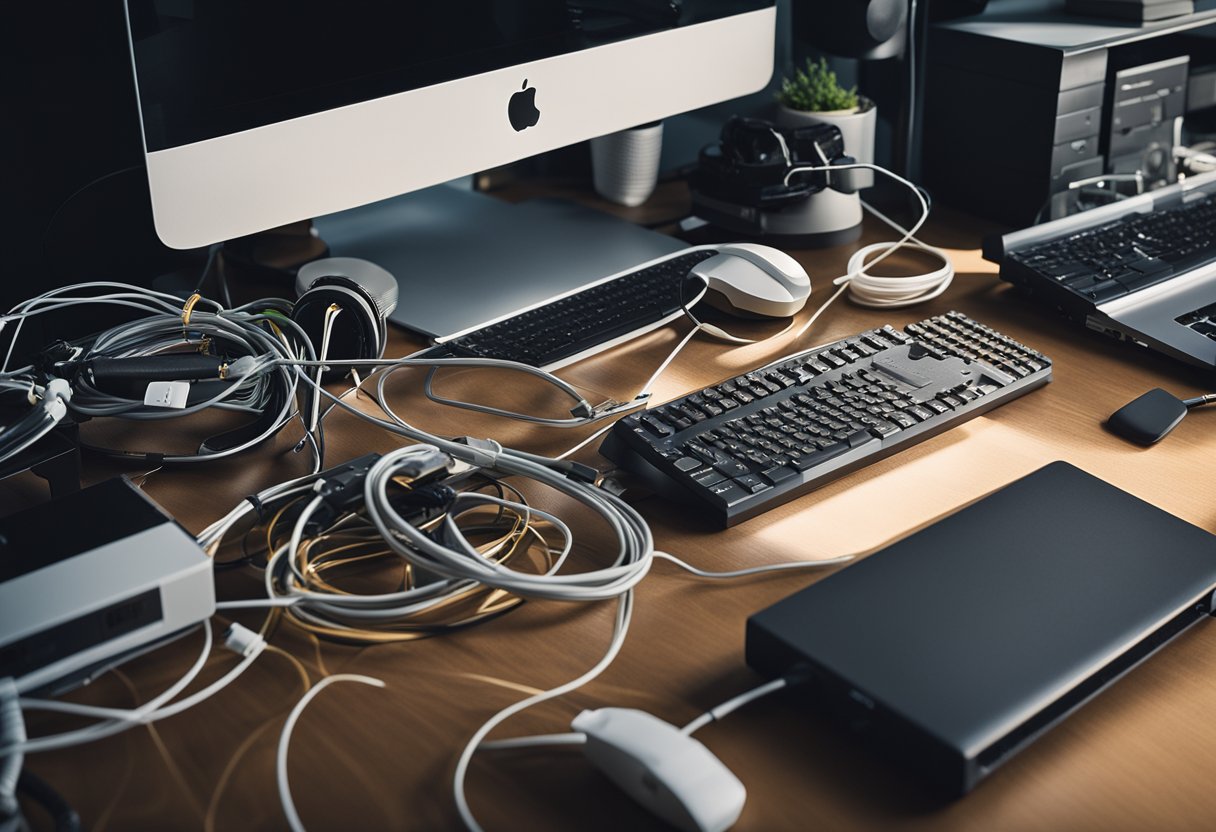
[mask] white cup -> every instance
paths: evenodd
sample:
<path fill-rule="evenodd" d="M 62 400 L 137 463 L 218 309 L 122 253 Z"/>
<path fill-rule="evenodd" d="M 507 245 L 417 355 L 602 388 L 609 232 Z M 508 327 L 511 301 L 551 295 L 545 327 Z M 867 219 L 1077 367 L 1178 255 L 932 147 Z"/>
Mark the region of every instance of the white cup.
<path fill-rule="evenodd" d="M 594 189 L 605 199 L 630 207 L 640 205 L 651 195 L 657 183 L 662 144 L 663 125 L 661 121 L 591 139 L 591 149 Z"/>

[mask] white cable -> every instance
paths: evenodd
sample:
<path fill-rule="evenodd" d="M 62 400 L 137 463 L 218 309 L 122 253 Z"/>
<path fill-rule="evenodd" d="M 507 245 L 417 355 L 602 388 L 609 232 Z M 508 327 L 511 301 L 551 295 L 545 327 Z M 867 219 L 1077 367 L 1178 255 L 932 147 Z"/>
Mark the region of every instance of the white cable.
<path fill-rule="evenodd" d="M 224 689 L 243 673 L 262 653 L 266 645 L 259 637 L 257 645 L 246 654 L 238 664 L 217 680 L 186 698 L 167 705 L 163 704 L 183 689 L 197 674 L 206 659 L 211 644 L 210 627 L 206 626 L 206 650 L 191 671 L 166 692 L 137 708 L 128 710 L 104 708 L 57 701 L 21 698 L 23 708 L 55 711 L 90 717 L 109 717 L 110 721 L 76 731 L 27 741 L 21 748 L 27 753 L 55 750 L 104 738 L 140 724 L 152 723 L 175 715 L 193 707 Z M 7 747 L 0 750 L 0 755 L 9 751 Z"/>
<path fill-rule="evenodd" d="M 633 604 L 633 593 L 631 589 L 619 598 L 612 639 L 605 654 L 596 665 L 579 677 L 567 683 L 519 701 L 501 710 L 484 723 L 474 734 L 465 746 L 457 762 L 453 783 L 454 796 L 462 821 L 471 832 L 482 832 L 482 828 L 477 821 L 468 804 L 465 792 L 465 782 L 467 771 L 473 755 L 478 749 L 483 739 L 496 727 L 510 717 L 537 704 L 563 695 L 579 688 L 598 677 L 615 659 L 621 648 L 628 630 Z"/>
<path fill-rule="evenodd" d="M 237 609 L 249 609 L 283 607 L 293 607 L 305 599 L 295 595 L 290 597 L 282 597 L 238 600 L 218 602 L 216 606 L 217 611 Z"/>
<path fill-rule="evenodd" d="M 149 713 L 175 697 L 195 679 L 204 667 L 211 651 L 213 638 L 209 624 L 204 624 L 202 628 L 204 636 L 202 649 L 194 664 L 180 679 L 162 693 L 135 709 L 104 709 L 53 700 L 42 700 L 23 697 L 20 701 L 22 708 L 56 711 L 86 716 L 117 717 L 109 721 L 77 730 L 55 735 L 27 740 L 20 748 L 28 753 L 63 748 L 92 741 L 113 735 L 134 726 L 144 714 Z M 10 752 L 15 748 L 6 745 L 0 748 L 0 757 Z"/>
<path fill-rule="evenodd" d="M 291 711 L 281 732 L 276 755 L 276 776 L 281 804 L 292 832 L 304 832 L 305 828 L 296 809 L 290 790 L 287 768 L 288 751 L 291 735 L 298 720 L 307 706 L 319 693 L 332 684 L 340 682 L 355 682 L 381 688 L 387 687 L 383 681 L 375 678 L 356 674 L 337 674 L 323 678 L 304 694 Z"/>
<path fill-rule="evenodd" d="M 17 748 L 12 753 L 0 754 L 0 822 L 16 816 L 19 810 L 16 794 L 17 783 L 24 764 L 24 752 L 21 748 L 27 737 L 24 719 L 15 681 L 10 677 L 0 678 L 0 746 Z"/>
<path fill-rule="evenodd" d="M 935 247 L 923 243 L 881 212 L 863 201 L 862 205 L 871 214 L 906 236 L 907 241 L 896 244 L 881 242 L 864 246 L 852 255 L 846 268 L 853 277 L 847 282 L 851 300 L 860 305 L 872 308 L 897 308 L 917 304 L 938 297 L 951 285 L 955 274 L 953 264 L 946 253 Z M 894 246 L 919 250 L 941 260 L 943 265 L 932 272 L 906 277 L 883 277 L 867 273 L 867 261 L 873 255 L 890 249 Z"/>
<path fill-rule="evenodd" d="M 686 725 L 680 730 L 686 735 L 690 735 L 711 722 L 718 721 L 737 709 L 757 699 L 789 686 L 789 678 L 781 677 L 737 696 L 711 709 Z"/>
<path fill-rule="evenodd" d="M 534 574 L 486 559 L 461 533 L 450 510 L 437 530 L 425 533 L 399 515 L 388 499 L 387 488 L 401 469 L 410 467 L 410 456 L 425 451 L 427 445 L 406 447 L 386 454 L 370 469 L 365 482 L 365 509 L 389 547 L 419 567 L 454 580 L 468 580 L 503 589 L 522 596 L 571 601 L 592 601 L 613 599 L 642 580 L 649 568 L 654 545 L 649 527 L 636 511 L 614 496 L 589 484 L 571 479 L 520 454 L 504 449 L 490 460 L 482 460 L 482 466 L 506 474 L 522 474 L 549 485 L 591 508 L 616 531 L 618 546 L 617 557 L 607 566 L 571 574 Z M 487 496 L 465 493 L 456 496 L 457 502 L 490 502 Z M 470 448 L 450 443 L 467 460 L 477 460 L 477 453 L 470 454 Z M 531 513 L 561 528 L 558 519 L 532 508 Z"/>
<path fill-rule="evenodd" d="M 566 459 L 591 443 L 612 429 L 615 423 L 611 423 L 600 428 L 574 446 L 563 452 L 555 456 L 554 459 Z"/>
<path fill-rule="evenodd" d="M 845 274 L 835 280 L 834 284 L 848 286 L 851 298 L 861 305 L 890 308 L 910 305 L 931 299 L 945 291 L 953 277 L 953 267 L 944 252 L 915 240 L 915 235 L 929 218 L 929 205 L 923 193 L 914 183 L 880 166 L 867 163 L 855 163 L 843 165 L 798 165 L 788 170 L 783 181 L 787 184 L 793 175 L 804 172 L 824 172 L 829 174 L 850 169 L 866 169 L 881 173 L 903 185 L 915 196 L 921 207 L 921 215 L 910 230 L 906 230 L 870 206 L 862 203 L 874 215 L 902 233 L 901 239 L 894 243 L 880 243 L 865 247 L 850 259 Z M 902 248 L 909 247 L 916 247 L 941 258 L 945 264 L 944 270 L 937 270 L 932 275 L 915 278 L 885 278 L 870 274 L 873 267 Z M 801 335 L 811 325 L 809 321 L 797 334 Z M 867 262 L 866 258 L 875 253 L 879 255 Z M 833 295 L 828 304 L 838 297 Z"/>
<path fill-rule="evenodd" d="M 540 746 L 569 745 L 582 745 L 586 743 L 586 735 L 578 732 L 529 736 L 484 742 L 478 747 L 478 751 L 489 751 L 512 750 Z"/>
<path fill-rule="evenodd" d="M 333 326 L 342 309 L 335 304 L 331 304 L 326 310 L 324 318 L 321 348 L 317 357 L 321 364 L 317 367 L 316 382 L 319 386 L 323 375 L 328 369 L 324 363 L 328 355 Z M 320 410 L 320 396 L 312 395 L 312 411 L 309 423 L 309 434 L 315 434 L 317 427 Z"/>
<path fill-rule="evenodd" d="M 702 570 L 668 553 L 661 551 L 654 551 L 654 558 L 668 561 L 698 577 L 712 579 L 733 579 L 778 572 L 816 569 L 849 562 L 855 559 L 854 555 L 844 555 L 831 558 L 811 561 L 800 561 L 769 564 L 737 570 L 718 572 Z"/>

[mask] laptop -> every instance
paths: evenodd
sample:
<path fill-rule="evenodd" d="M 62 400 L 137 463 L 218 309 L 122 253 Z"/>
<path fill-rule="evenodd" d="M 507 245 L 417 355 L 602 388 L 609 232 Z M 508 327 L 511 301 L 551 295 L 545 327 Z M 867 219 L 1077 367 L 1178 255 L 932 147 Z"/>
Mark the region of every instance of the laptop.
<path fill-rule="evenodd" d="M 1202 368 L 1216 368 L 1216 173 L 1208 173 L 1179 183 L 1054 221 L 985 240 L 984 257 L 1001 265 L 1000 277 L 1024 290 L 1032 297 L 1087 328 L 1164 353 Z"/>
<path fill-rule="evenodd" d="M 557 199 L 537 198 L 513 205 L 479 192 L 443 185 L 317 219 L 314 224 L 334 256 L 358 257 L 377 263 L 398 278 L 400 299 L 389 320 L 438 342 L 481 326 L 686 247 L 683 241 L 590 208 Z"/>

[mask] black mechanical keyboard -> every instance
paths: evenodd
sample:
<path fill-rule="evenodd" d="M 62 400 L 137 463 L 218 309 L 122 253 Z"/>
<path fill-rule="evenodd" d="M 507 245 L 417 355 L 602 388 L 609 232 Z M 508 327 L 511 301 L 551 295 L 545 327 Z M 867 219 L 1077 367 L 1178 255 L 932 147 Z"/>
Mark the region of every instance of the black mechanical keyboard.
<path fill-rule="evenodd" d="M 426 354 L 430 357 L 481 357 L 511 360 L 546 369 L 552 369 L 654 328 L 679 313 L 704 285 L 703 281 L 689 274 L 693 267 L 717 253 L 712 250 L 701 250 L 684 254 L 677 254 L 656 264 L 622 275 L 444 342 Z"/>
<path fill-rule="evenodd" d="M 827 482 L 941 432 L 1050 381 L 1052 362 L 1041 354 L 955 311 L 907 326 L 903 333 L 887 325 L 767 366 L 617 421 L 600 451 L 662 494 L 692 501 L 727 527 L 798 497 Z"/>
<path fill-rule="evenodd" d="M 1010 253 L 1002 264 L 1002 277 L 1014 283 L 1026 283 L 1037 278 L 1056 284 L 1096 305 L 1151 286 L 1216 259 L 1216 200 L 1207 198 L 1149 213 L 1132 213 L 1116 221 L 1042 242 Z"/>

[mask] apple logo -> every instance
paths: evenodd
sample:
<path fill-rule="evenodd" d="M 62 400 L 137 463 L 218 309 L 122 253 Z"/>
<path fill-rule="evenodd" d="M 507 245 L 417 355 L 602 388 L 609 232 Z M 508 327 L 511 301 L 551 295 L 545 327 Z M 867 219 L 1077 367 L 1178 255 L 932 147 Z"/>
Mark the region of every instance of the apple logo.
<path fill-rule="evenodd" d="M 541 114 L 535 103 L 536 87 L 528 87 L 528 82 L 525 78 L 521 90 L 511 96 L 508 107 L 508 117 L 511 125 L 515 131 L 522 131 L 537 124 Z"/>

